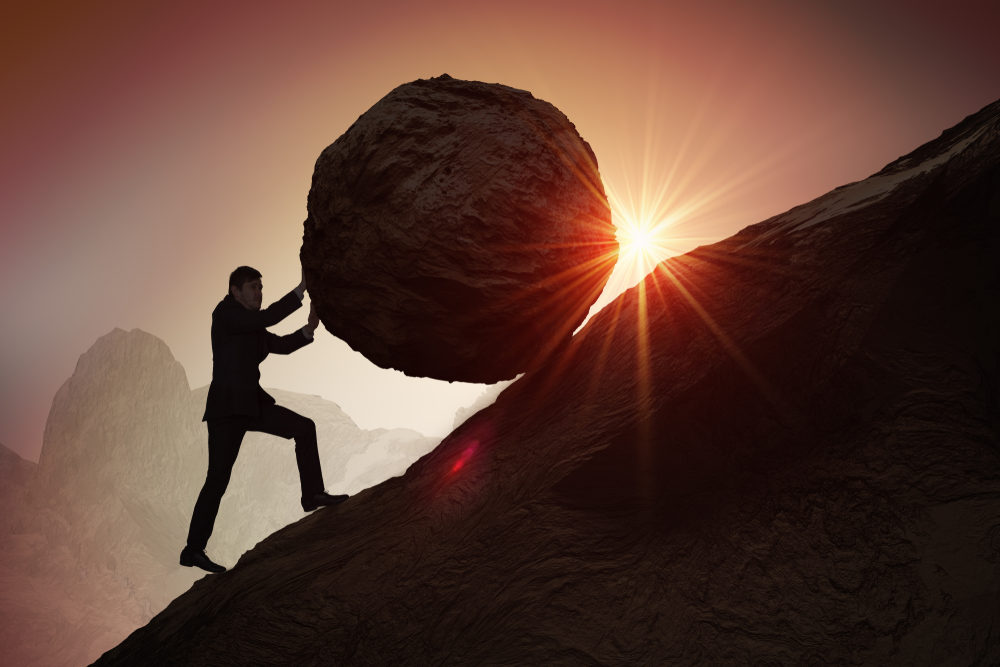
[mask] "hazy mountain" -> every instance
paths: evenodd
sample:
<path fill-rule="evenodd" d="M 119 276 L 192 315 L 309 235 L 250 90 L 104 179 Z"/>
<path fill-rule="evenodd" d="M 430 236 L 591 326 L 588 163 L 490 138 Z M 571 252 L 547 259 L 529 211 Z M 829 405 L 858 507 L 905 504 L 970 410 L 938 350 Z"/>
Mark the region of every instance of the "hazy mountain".
<path fill-rule="evenodd" d="M 592 319 L 557 360 L 508 387 L 494 404 L 472 417 L 403 475 L 282 529 L 246 553 L 233 571 L 203 579 L 101 660 L 99 664 L 995 664 L 1000 662 L 1000 400 L 1000 261 L 1000 101 L 872 176 L 667 263 Z"/>
<path fill-rule="evenodd" d="M 2 443 L 0 443 L 0 479 L 3 479 L 5 483 L 3 489 L 8 490 L 14 486 L 20 486 L 28 480 L 36 467 L 34 463 L 23 459 L 15 452 L 7 447 Z"/>
<path fill-rule="evenodd" d="M 189 518 L 207 468 L 207 430 L 201 421 L 207 388 L 190 391 L 183 369 L 160 339 L 139 330 L 115 330 L 100 339 L 81 357 L 71 378 L 57 392 L 46 426 L 39 465 L 18 466 L 5 452 L 0 462 L 4 488 L 19 479 L 24 490 L 5 516 L 5 533 L 0 551 L 0 592 L 5 602 L 0 609 L 0 638 L 6 658 L 18 664 L 78 664 L 91 661 L 153 615 L 205 573 L 177 565 L 178 554 L 185 542 Z M 221 509 L 208 552 L 228 566 L 269 533 L 302 517 L 293 442 L 261 434 L 247 434 Z M 352 493 L 402 471 L 437 442 L 410 430 L 363 431 L 336 405 L 318 397 L 271 390 L 278 401 L 315 419 L 327 488 Z"/>
<path fill-rule="evenodd" d="M 6 534 L 9 530 L 14 519 L 14 514 L 11 509 L 19 506 L 22 502 L 30 479 L 36 467 L 34 463 L 23 459 L 15 452 L 0 443 L 0 535 Z"/>
<path fill-rule="evenodd" d="M 509 386 L 519 378 L 514 378 L 514 380 L 504 381 L 486 387 L 480 395 L 469 405 L 458 408 L 455 413 L 453 420 L 453 429 L 457 428 L 470 417 L 495 402 L 496 398 Z"/>

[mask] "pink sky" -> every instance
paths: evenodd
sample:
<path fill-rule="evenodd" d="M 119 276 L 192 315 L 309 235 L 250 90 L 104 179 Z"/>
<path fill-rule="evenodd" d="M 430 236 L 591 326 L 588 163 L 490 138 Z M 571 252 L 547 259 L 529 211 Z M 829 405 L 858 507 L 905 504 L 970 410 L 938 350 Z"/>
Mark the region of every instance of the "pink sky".
<path fill-rule="evenodd" d="M 112 328 L 142 328 L 165 340 L 196 388 L 210 381 L 209 313 L 224 293 L 227 273 L 238 264 L 252 264 L 265 275 L 265 301 L 275 299 L 297 282 L 299 246 L 312 167 L 318 154 L 379 98 L 400 83 L 443 74 L 522 87 L 562 109 L 594 148 L 607 189 L 640 204 L 643 188 L 667 183 L 674 211 L 689 211 L 675 228 L 678 251 L 715 240 L 874 171 L 1000 96 L 1000 50 L 994 45 L 1000 10 L 995 2 L 617 2 L 518 0 L 501 3 L 454 2 L 278 3 L 218 3 L 32 3 L 2 9 L 0 151 L 0 294 L 6 312 L 0 323 L 0 441 L 29 459 L 37 459 L 49 403 L 83 351 Z M 374 367 L 324 331 L 316 343 L 295 356 L 263 364 L 264 385 L 323 396 L 338 403 L 364 428 L 406 426 L 439 436 L 449 430 L 454 409 L 472 401 L 483 388 L 414 379 Z M 291 330 L 305 321 L 298 314 L 277 328 Z"/>

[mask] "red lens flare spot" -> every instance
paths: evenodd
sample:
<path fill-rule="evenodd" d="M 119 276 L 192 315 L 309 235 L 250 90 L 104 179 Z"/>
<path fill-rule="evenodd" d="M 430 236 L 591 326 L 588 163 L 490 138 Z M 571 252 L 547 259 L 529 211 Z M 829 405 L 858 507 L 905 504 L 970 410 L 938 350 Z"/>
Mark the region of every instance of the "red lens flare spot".
<path fill-rule="evenodd" d="M 480 442 L 476 440 L 466 447 L 462 453 L 453 465 L 450 471 L 450 474 L 454 474 L 461 470 L 474 454 Z"/>

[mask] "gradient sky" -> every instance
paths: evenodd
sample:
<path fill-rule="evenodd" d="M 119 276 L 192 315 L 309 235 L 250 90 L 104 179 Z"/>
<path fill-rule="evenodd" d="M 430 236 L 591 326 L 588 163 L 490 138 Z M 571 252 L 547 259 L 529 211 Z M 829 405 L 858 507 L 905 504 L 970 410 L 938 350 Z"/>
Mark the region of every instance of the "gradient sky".
<path fill-rule="evenodd" d="M 51 399 L 89 345 L 114 328 L 141 328 L 165 340 L 196 388 L 210 381 L 209 312 L 225 293 L 228 271 L 242 263 L 263 271 L 266 303 L 276 299 L 298 282 L 302 224 L 314 160 L 362 113 L 399 83 L 443 74 L 524 88 L 564 111 L 596 153 L 606 188 L 628 209 L 640 210 L 652 190 L 665 185 L 673 249 L 680 252 L 723 237 L 850 181 L 860 180 L 1000 96 L 1000 55 L 995 36 L 1000 10 L 997 2 L 624 2 L 516 0 L 485 3 L 467 1 L 302 3 L 5 3 L 0 12 L 0 141 L 0 303 L 0 442 L 36 461 Z M 290 357 L 273 357 L 262 365 L 263 385 L 323 396 L 341 405 L 363 428 L 406 426 L 440 436 L 450 430 L 454 409 L 473 401 L 484 388 L 409 378 L 374 366 L 322 330 L 315 344 Z M 282 334 L 304 324 L 304 309 L 274 329 Z M 635 279 L 616 274 L 614 290 Z"/>

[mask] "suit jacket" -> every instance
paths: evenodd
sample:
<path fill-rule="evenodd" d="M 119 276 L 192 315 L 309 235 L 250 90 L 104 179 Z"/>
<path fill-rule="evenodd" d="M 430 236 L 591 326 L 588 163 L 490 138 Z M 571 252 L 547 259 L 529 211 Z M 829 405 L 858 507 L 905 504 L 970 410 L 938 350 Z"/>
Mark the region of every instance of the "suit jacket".
<path fill-rule="evenodd" d="M 259 417 L 263 406 L 275 404 L 275 400 L 260 387 L 259 365 L 269 353 L 288 354 L 312 342 L 300 330 L 284 336 L 279 336 L 267 331 L 266 327 L 273 326 L 301 307 L 301 302 L 293 291 L 261 311 L 254 311 L 244 308 L 229 294 L 216 307 L 212 314 L 211 339 L 213 355 L 213 374 L 208 393 L 203 421 L 234 416 Z"/>

